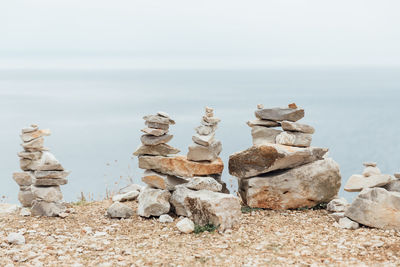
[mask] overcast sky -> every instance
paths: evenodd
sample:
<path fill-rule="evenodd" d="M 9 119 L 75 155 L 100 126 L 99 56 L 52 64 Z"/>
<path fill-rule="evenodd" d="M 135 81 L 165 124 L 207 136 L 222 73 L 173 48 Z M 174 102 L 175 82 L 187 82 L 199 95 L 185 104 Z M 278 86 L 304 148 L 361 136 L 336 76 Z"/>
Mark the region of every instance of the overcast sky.
<path fill-rule="evenodd" d="M 323 66 L 340 65 L 353 66 L 400 65 L 400 0 L 278 0 L 274 1 L 266 0 L 125 0 L 2 0 L 0 4 L 0 68 L 7 68 L 71 68 L 75 67 L 82 68 L 205 68 L 209 67 L 224 68 L 241 68 L 299 66 Z"/>

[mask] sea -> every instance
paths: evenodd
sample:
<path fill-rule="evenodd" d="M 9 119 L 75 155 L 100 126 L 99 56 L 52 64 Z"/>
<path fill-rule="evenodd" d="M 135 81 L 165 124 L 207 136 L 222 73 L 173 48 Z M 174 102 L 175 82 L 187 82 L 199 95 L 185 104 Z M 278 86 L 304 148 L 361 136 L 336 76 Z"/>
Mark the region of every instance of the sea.
<path fill-rule="evenodd" d="M 194 128 L 199 125 L 205 106 L 214 107 L 216 116 L 221 119 L 216 136 L 223 144 L 221 156 L 225 164 L 223 178 L 234 195 L 237 190 L 237 180 L 227 172 L 229 154 L 251 147 L 251 129 L 246 125 L 247 121 L 253 119 L 257 104 L 262 104 L 266 107 L 284 107 L 293 102 L 305 109 L 305 118 L 299 121 L 314 126 L 316 130 L 312 145 L 329 148 L 329 156 L 339 163 L 342 177 L 342 187 L 339 194 L 350 201 L 358 194 L 343 191 L 344 184 L 352 174 L 360 174 L 363 169 L 362 162 L 375 161 L 383 173 L 392 174 L 400 170 L 400 68 L 281 68 L 273 69 L 215 70 L 211 69 L 191 70 L 164 69 L 130 70 L 107 69 L 99 70 L 60 69 L 56 70 L 36 69 L 0 70 L 0 190 L 1 202 L 18 203 L 18 187 L 12 178 L 12 173 L 20 170 L 17 154 L 21 149 L 20 130 L 34 123 L 45 129 L 51 129 L 52 135 L 45 138 L 45 144 L 67 170 L 71 171 L 68 184 L 61 187 L 65 201 L 76 201 L 83 196 L 88 200 L 101 200 L 131 182 L 140 183 L 143 171 L 138 168 L 137 158 L 131 155 L 140 144 L 141 130 L 144 126 L 143 116 L 161 111 L 167 112 L 177 122 L 169 130 L 174 136 L 169 144 L 180 149 L 182 154 L 186 154 L 194 133 Z"/>

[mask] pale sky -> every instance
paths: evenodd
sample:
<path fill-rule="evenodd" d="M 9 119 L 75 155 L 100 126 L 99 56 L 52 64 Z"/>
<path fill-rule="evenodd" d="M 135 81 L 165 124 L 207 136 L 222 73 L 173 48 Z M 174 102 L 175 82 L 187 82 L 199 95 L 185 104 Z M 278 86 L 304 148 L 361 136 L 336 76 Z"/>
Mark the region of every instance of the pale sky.
<path fill-rule="evenodd" d="M 400 1 L 394 0 L 258 0 L 107 0 L 1 0 L 0 5 L 0 68 L 210 68 L 243 68 L 307 66 L 400 66 Z"/>

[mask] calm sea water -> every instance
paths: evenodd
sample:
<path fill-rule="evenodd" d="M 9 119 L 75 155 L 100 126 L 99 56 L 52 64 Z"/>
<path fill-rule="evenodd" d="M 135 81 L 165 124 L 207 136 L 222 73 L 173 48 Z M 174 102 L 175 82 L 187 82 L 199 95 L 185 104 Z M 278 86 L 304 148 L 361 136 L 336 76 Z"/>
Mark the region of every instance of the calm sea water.
<path fill-rule="evenodd" d="M 66 169 L 72 171 L 68 185 L 61 187 L 66 201 L 75 201 L 82 192 L 96 199 L 104 198 L 107 190 L 113 190 L 132 181 L 139 182 L 142 171 L 137 166 L 137 160 L 131 155 L 140 143 L 140 129 L 144 127 L 142 116 L 161 110 L 168 112 L 178 123 L 170 129 L 174 136 L 170 143 L 186 154 L 193 134 L 207 105 L 215 108 L 215 114 L 222 119 L 216 136 L 223 142 L 222 158 L 226 164 L 231 153 L 248 148 L 251 144 L 250 128 L 246 124 L 247 120 L 254 118 L 254 111 L 258 103 L 263 103 L 265 107 L 285 106 L 293 101 L 306 109 L 306 117 L 301 121 L 312 125 L 317 129 L 312 142 L 314 146 L 329 147 L 330 155 L 340 164 L 342 176 L 342 186 L 351 174 L 362 172 L 362 161 L 377 161 L 382 172 L 392 174 L 400 170 L 399 136 L 400 132 L 400 69 L 367 69 L 283 70 L 202 70 L 62 71 L 0 71 L 0 138 L 1 142 L 0 157 L 0 195 L 4 196 L 2 202 L 17 202 L 18 187 L 12 178 L 12 173 L 19 170 L 19 160 L 16 154 L 21 150 L 19 134 L 22 127 L 36 122 L 42 128 L 50 128 L 53 134 L 45 139 L 45 143 Z M 235 190 L 236 182 L 225 169 L 223 178 Z M 350 200 L 356 195 L 341 191 L 340 194 Z"/>

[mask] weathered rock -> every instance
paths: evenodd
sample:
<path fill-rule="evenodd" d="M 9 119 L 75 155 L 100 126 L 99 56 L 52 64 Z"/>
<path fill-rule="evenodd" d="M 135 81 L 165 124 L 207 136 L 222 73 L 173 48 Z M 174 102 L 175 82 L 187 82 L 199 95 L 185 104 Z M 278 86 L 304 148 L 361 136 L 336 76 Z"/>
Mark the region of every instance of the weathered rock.
<path fill-rule="evenodd" d="M 24 149 L 25 150 L 30 152 L 41 151 L 46 149 L 43 147 L 44 143 L 44 138 L 42 137 L 35 139 L 31 141 L 22 143 L 21 145 Z"/>
<path fill-rule="evenodd" d="M 215 134 L 213 133 L 209 135 L 199 135 L 197 134 L 192 137 L 193 142 L 195 142 L 197 144 L 204 146 L 209 146 L 213 143 L 215 142 L 215 138 L 214 140 Z"/>
<path fill-rule="evenodd" d="M 331 200 L 327 205 L 327 211 L 334 212 L 343 212 L 347 209 L 349 205 L 346 199 L 344 198 L 338 198 Z"/>
<path fill-rule="evenodd" d="M 190 233 L 194 231 L 194 222 L 191 220 L 187 218 L 183 218 L 185 219 L 180 220 L 176 225 L 179 231 L 186 234 Z"/>
<path fill-rule="evenodd" d="M 31 190 L 33 195 L 35 199 L 42 201 L 50 202 L 54 202 L 61 201 L 63 197 L 59 186 L 35 186 L 31 186 Z"/>
<path fill-rule="evenodd" d="M 387 191 L 396 192 L 400 192 L 400 180 L 396 179 L 397 180 L 394 180 L 383 186 L 381 187 L 383 188 L 387 190 Z"/>
<path fill-rule="evenodd" d="M 394 177 L 398 179 L 400 179 L 400 173 L 394 173 Z"/>
<path fill-rule="evenodd" d="M 0 215 L 9 214 L 17 212 L 19 208 L 18 205 L 14 204 L 4 203 L 0 203 Z"/>
<path fill-rule="evenodd" d="M 19 215 L 22 216 L 31 216 L 31 213 L 29 208 L 21 208 Z"/>
<path fill-rule="evenodd" d="M 253 145 L 262 145 L 275 144 L 276 137 L 283 131 L 280 130 L 266 127 L 262 126 L 253 126 L 251 132 Z"/>
<path fill-rule="evenodd" d="M 358 223 L 353 221 L 346 217 L 342 218 L 340 218 L 338 222 L 340 228 L 345 229 L 355 230 L 359 228 L 359 224 Z"/>
<path fill-rule="evenodd" d="M 290 121 L 294 122 L 299 120 L 304 117 L 304 113 L 305 114 L 303 109 L 281 108 L 273 108 L 269 109 L 259 109 L 255 111 L 255 116 L 260 119 L 275 121 Z"/>
<path fill-rule="evenodd" d="M 286 131 L 299 132 L 305 133 L 312 134 L 315 132 L 315 129 L 311 126 L 304 124 L 294 122 L 286 121 L 282 121 L 281 123 L 282 129 Z"/>
<path fill-rule="evenodd" d="M 352 175 L 348 180 L 344 188 L 345 191 L 352 192 L 359 192 L 366 188 L 379 187 L 383 186 L 396 179 L 391 176 L 392 175 L 379 174 L 381 175 L 374 175 L 372 176 L 366 177 L 362 175 Z"/>
<path fill-rule="evenodd" d="M 149 188 L 144 188 L 140 193 L 138 200 L 138 207 L 137 211 L 138 215 L 143 217 L 158 216 L 168 213 L 170 209 L 170 205 L 169 201 L 171 194 L 166 190 L 157 189 Z"/>
<path fill-rule="evenodd" d="M 364 169 L 364 170 L 362 174 L 363 176 L 368 177 L 378 175 L 382 174 L 381 173 L 380 169 L 376 167 L 368 166 Z"/>
<path fill-rule="evenodd" d="M 188 195 L 194 191 L 182 186 L 177 186 L 175 190 L 172 194 L 170 200 L 170 202 L 175 213 L 175 214 L 186 217 L 190 216 L 190 211 L 186 208 L 185 204 L 185 200 Z"/>
<path fill-rule="evenodd" d="M 174 121 L 168 117 L 166 117 L 158 115 L 146 115 L 148 116 L 144 116 L 143 118 L 146 122 L 162 124 L 169 124 L 174 125 L 175 123 L 175 121 Z"/>
<path fill-rule="evenodd" d="M 132 201 L 136 199 L 140 193 L 139 191 L 135 190 L 121 194 L 114 195 L 112 198 L 112 201 L 117 202 L 119 202 Z"/>
<path fill-rule="evenodd" d="M 50 170 L 48 171 L 36 171 L 34 172 L 34 176 L 38 179 L 46 179 L 44 178 L 51 179 L 63 179 L 67 177 L 70 173 L 69 171 L 54 171 Z"/>
<path fill-rule="evenodd" d="M 22 206 L 25 207 L 31 207 L 32 205 L 32 203 L 35 198 L 32 193 L 29 186 L 29 189 L 24 190 L 20 190 L 18 194 L 18 199 Z"/>
<path fill-rule="evenodd" d="M 202 121 L 203 122 L 207 123 L 209 125 L 213 126 L 218 124 L 221 120 L 219 118 L 207 116 L 203 116 Z"/>
<path fill-rule="evenodd" d="M 114 202 L 107 210 L 107 216 L 109 216 L 111 218 L 127 218 L 131 217 L 134 213 L 133 209 L 126 205 L 119 202 Z"/>
<path fill-rule="evenodd" d="M 56 178 L 58 179 L 50 178 L 44 178 L 38 179 L 34 178 L 33 180 L 32 178 L 32 184 L 36 186 L 55 186 L 64 185 L 68 183 L 68 180 L 64 178 Z"/>
<path fill-rule="evenodd" d="M 147 126 L 150 128 L 160 129 L 164 130 L 168 130 L 169 128 L 169 124 L 159 123 L 154 122 L 150 122 L 146 121 L 145 124 Z"/>
<path fill-rule="evenodd" d="M 335 212 L 328 215 L 333 218 L 336 222 L 339 222 L 340 219 L 345 217 L 345 213 L 343 212 Z"/>
<path fill-rule="evenodd" d="M 33 124 L 30 126 L 22 129 L 22 133 L 27 133 L 32 132 L 38 130 L 38 125 L 34 124 Z"/>
<path fill-rule="evenodd" d="M 149 134 L 155 136 L 161 136 L 169 132 L 167 131 L 169 130 L 166 130 L 151 128 L 148 127 L 141 130 L 141 131 L 147 134 Z"/>
<path fill-rule="evenodd" d="M 352 220 L 364 225 L 384 229 L 391 229 L 400 230 L 400 193 L 396 192 L 390 192 L 382 188 L 368 188 L 359 193 L 359 194 L 346 211 L 344 215 Z"/>
<path fill-rule="evenodd" d="M 328 158 L 326 159 L 317 161 L 291 169 L 277 172 L 270 173 L 257 177 L 245 179 L 239 179 L 239 190 L 243 200 L 247 205 L 251 207 L 275 209 L 275 210 L 284 209 L 293 209 L 305 207 L 313 207 L 321 203 L 327 203 L 335 197 L 340 189 L 341 181 L 339 166 L 334 160 Z"/>
<path fill-rule="evenodd" d="M 157 115 L 170 119 L 170 115 L 166 112 L 162 111 L 158 111 L 157 114 Z"/>
<path fill-rule="evenodd" d="M 217 126 L 216 125 L 214 126 L 209 126 L 201 125 L 197 127 L 196 126 L 195 130 L 197 134 L 202 135 L 208 135 L 212 133 L 216 130 Z"/>
<path fill-rule="evenodd" d="M 31 152 L 23 151 L 18 153 L 18 156 L 25 159 L 35 160 L 39 160 L 41 158 L 42 154 L 42 152 L 40 151 Z"/>
<path fill-rule="evenodd" d="M 20 245 L 25 244 L 25 237 L 20 233 L 10 233 L 7 237 L 7 241 L 8 243 L 16 245 Z"/>
<path fill-rule="evenodd" d="M 120 195 L 121 194 L 123 194 L 133 191 L 137 191 L 139 192 L 143 190 L 143 186 L 136 184 L 131 184 L 129 185 L 124 187 L 119 190 Z"/>
<path fill-rule="evenodd" d="M 279 144 L 290 146 L 301 147 L 308 147 L 311 145 L 312 139 L 312 135 L 310 134 L 298 132 L 287 132 L 285 131 L 281 133 L 276 137 L 276 143 Z"/>
<path fill-rule="evenodd" d="M 51 135 L 51 131 L 48 129 L 42 129 L 40 130 L 36 130 L 31 132 L 25 133 L 24 132 L 21 136 L 21 139 L 25 142 L 29 142 L 33 140 L 44 136 L 48 136 Z"/>
<path fill-rule="evenodd" d="M 365 162 L 362 164 L 366 167 L 376 167 L 377 165 L 377 163 L 375 162 Z"/>
<path fill-rule="evenodd" d="M 222 150 L 222 145 L 220 141 L 215 141 L 208 146 L 197 145 L 199 144 L 194 144 L 188 147 L 188 150 L 187 159 L 193 161 L 215 161 L 218 157 Z"/>
<path fill-rule="evenodd" d="M 193 177 L 185 186 L 190 189 L 197 190 L 207 190 L 215 192 L 220 192 L 222 189 L 222 185 L 215 180 L 214 178 L 210 177 Z"/>
<path fill-rule="evenodd" d="M 175 176 L 167 175 L 155 172 L 150 170 L 146 170 L 143 175 L 142 177 L 142 181 L 151 187 L 161 189 L 170 190 L 170 191 L 175 189 L 175 186 L 180 184 L 187 183 L 188 181 L 182 178 L 180 178 Z"/>
<path fill-rule="evenodd" d="M 141 141 L 143 145 L 149 145 L 153 146 L 161 144 L 164 144 L 170 141 L 173 137 L 173 135 L 165 134 L 161 136 L 155 136 L 147 134 L 141 136 Z"/>
<path fill-rule="evenodd" d="M 234 176 L 241 178 L 251 177 L 277 170 L 291 168 L 309 163 L 323 158 L 323 157 L 329 149 L 312 147 L 306 148 L 299 148 L 274 144 L 269 145 L 254 146 L 246 150 L 232 154 L 229 158 L 229 173 Z"/>
<path fill-rule="evenodd" d="M 150 169 L 158 172 L 175 176 L 185 177 L 204 176 L 212 174 L 217 174 L 222 173 L 223 169 L 223 161 L 219 158 L 211 162 L 196 162 L 188 160 L 186 157 L 182 156 L 169 157 L 153 156 L 139 156 L 139 168 L 146 169 Z"/>
<path fill-rule="evenodd" d="M 180 152 L 181 151 L 167 144 L 160 144 L 158 145 L 142 145 L 132 154 L 136 156 L 145 155 L 166 156 L 172 154 L 176 154 Z"/>
<path fill-rule="evenodd" d="M 33 171 L 37 170 L 44 171 L 50 170 L 51 171 L 63 171 L 64 169 L 62 166 L 52 153 L 48 152 L 49 151 L 45 151 L 42 153 L 42 157 L 38 160 L 21 159 L 20 162 L 20 166 L 22 170 L 27 171 L 31 170 Z"/>
<path fill-rule="evenodd" d="M 30 186 L 32 183 L 33 175 L 29 172 L 16 172 L 14 173 L 13 174 L 13 178 L 18 185 L 23 186 Z"/>
<path fill-rule="evenodd" d="M 162 223 L 170 223 L 174 221 L 174 219 L 170 216 L 168 214 L 164 214 L 159 217 L 159 221 Z"/>
<path fill-rule="evenodd" d="M 248 121 L 247 124 L 250 127 L 258 126 L 271 127 L 275 127 L 280 126 L 280 124 L 279 122 L 266 120 L 255 119 L 255 120 Z"/>
<path fill-rule="evenodd" d="M 65 206 L 61 203 L 57 202 L 50 202 L 34 200 L 33 203 L 31 211 L 33 217 L 34 216 L 42 216 L 53 217 L 57 216 L 61 213 L 62 213 L 66 210 Z"/>

